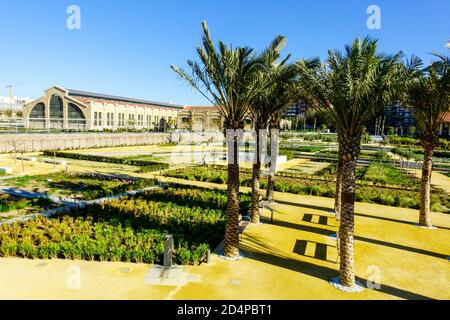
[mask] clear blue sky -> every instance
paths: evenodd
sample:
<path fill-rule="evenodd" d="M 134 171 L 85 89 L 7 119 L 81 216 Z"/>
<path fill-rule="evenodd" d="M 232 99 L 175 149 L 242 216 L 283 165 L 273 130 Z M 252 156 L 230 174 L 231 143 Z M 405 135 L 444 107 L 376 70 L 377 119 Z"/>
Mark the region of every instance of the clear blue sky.
<path fill-rule="evenodd" d="M 388 52 L 402 50 L 408 54 L 415 54 L 429 61 L 428 52 L 435 51 L 445 52 L 444 43 L 450 39 L 450 0 L 444 0 L 273 0 L 141 0 L 70 0 L 0 0 L 1 7 L 0 16 L 1 43 L 0 58 L 0 95 L 7 95 L 6 84 L 24 84 L 14 89 L 17 95 L 35 98 L 41 95 L 43 90 L 54 84 L 70 88 L 163 101 L 199 105 L 208 103 L 180 81 L 170 68 L 171 63 L 184 67 L 186 59 L 195 57 L 195 49 L 200 43 L 200 22 L 206 19 L 214 38 L 237 45 L 248 45 L 258 50 L 264 48 L 278 33 L 286 36 L 290 42 L 284 51 L 296 58 L 318 56 L 324 57 L 328 49 L 340 49 L 357 37 L 368 35 L 379 39 L 381 50 Z M 371 3 L 381 6 L 382 29 L 373 31 L 366 28 L 367 8 Z M 81 7 L 81 30 L 67 30 L 66 25 L 66 9 L 71 3 Z"/>

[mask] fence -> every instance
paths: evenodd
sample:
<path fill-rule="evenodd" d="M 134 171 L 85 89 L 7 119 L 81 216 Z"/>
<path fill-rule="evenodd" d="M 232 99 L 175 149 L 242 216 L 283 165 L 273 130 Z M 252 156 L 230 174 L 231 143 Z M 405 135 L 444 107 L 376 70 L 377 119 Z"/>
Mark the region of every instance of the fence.
<path fill-rule="evenodd" d="M 219 142 L 223 141 L 223 135 L 219 132 L 191 133 L 100 133 L 54 133 L 32 134 L 0 134 L 0 153 L 25 152 L 37 152 L 47 150 L 71 150 L 104 147 L 135 146 L 142 145 L 151 145 L 172 143 L 176 144 L 212 142 Z"/>

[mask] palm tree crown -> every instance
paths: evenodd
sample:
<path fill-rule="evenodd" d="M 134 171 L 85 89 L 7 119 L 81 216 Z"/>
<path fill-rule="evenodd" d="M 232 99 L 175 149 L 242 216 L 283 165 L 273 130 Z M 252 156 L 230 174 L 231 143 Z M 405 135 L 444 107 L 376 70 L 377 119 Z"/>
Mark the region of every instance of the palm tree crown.
<path fill-rule="evenodd" d="M 382 108 L 396 97 L 403 82 L 400 73 L 402 64 L 400 53 L 393 56 L 376 53 L 377 41 L 366 38 L 362 40 L 358 39 L 351 45 L 346 46 L 344 55 L 338 51 L 329 51 L 329 55 L 325 64 L 321 65 L 319 59 L 307 60 L 301 60 L 297 63 L 302 78 L 301 82 L 308 94 L 313 105 L 326 111 L 336 123 L 338 130 L 352 135 L 360 135 L 365 124 Z"/>
<path fill-rule="evenodd" d="M 212 40 L 206 22 L 202 22 L 203 34 L 202 38 L 203 42 L 203 47 L 197 47 L 197 53 L 201 63 L 190 60 L 186 62 L 192 71 L 189 73 L 182 69 L 172 65 L 172 68 L 177 74 L 218 108 L 224 119 L 224 124 L 225 128 L 242 128 L 244 121 L 251 113 L 251 101 L 261 90 L 261 80 L 260 73 L 264 70 L 265 62 L 262 56 L 254 53 L 253 49 L 246 47 L 238 47 L 234 48 L 226 45 L 221 41 L 219 41 L 217 50 Z M 280 48 L 276 44 L 283 43 L 284 37 L 277 37 L 272 44 L 277 51 Z"/>

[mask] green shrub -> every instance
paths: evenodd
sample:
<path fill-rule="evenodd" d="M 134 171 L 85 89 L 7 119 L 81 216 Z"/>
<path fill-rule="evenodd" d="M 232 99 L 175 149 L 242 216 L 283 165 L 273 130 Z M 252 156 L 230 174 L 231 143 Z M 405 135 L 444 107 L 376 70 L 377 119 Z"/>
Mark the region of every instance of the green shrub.
<path fill-rule="evenodd" d="M 174 235 L 175 246 L 174 259 L 177 263 L 194 264 L 203 260 L 209 248 L 216 247 L 223 238 L 225 228 L 227 195 L 226 191 L 216 191 L 190 187 L 172 186 L 165 190 L 153 190 L 136 197 L 128 197 L 86 207 L 82 210 L 76 209 L 56 215 L 49 219 L 42 217 L 22 223 L 6 224 L 0 226 L 0 257 L 16 256 L 27 258 L 51 259 L 56 258 L 104 261 L 120 261 L 142 263 L 161 263 L 164 249 L 164 236 L 169 233 Z M 240 194 L 241 208 L 245 214 L 250 207 L 250 195 Z"/>

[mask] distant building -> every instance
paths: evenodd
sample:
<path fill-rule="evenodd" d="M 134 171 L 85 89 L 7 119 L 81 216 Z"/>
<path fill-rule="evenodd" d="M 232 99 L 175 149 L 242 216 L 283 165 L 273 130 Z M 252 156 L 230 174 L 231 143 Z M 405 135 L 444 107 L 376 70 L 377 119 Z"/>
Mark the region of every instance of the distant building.
<path fill-rule="evenodd" d="M 304 103 L 298 102 L 291 107 L 287 109 L 287 110 L 285 113 L 285 117 L 304 117 L 307 111 L 310 107 L 308 104 Z"/>
<path fill-rule="evenodd" d="M 213 106 L 185 106 L 178 116 L 177 128 L 182 129 L 196 131 L 201 131 L 222 130 L 224 125 L 224 121 L 222 115 L 217 107 Z M 249 117 L 245 122 L 244 129 L 252 129 L 252 121 Z"/>
<path fill-rule="evenodd" d="M 447 112 L 443 117 L 440 127 L 439 133 L 441 137 L 445 138 L 449 138 L 450 136 L 450 112 Z"/>
<path fill-rule="evenodd" d="M 184 106 L 173 104 L 116 96 L 62 88 L 58 86 L 53 86 L 45 91 L 43 96 L 25 105 L 23 115 L 25 120 L 25 124 L 28 128 L 41 129 L 84 130 L 107 130 L 130 129 L 140 130 L 145 129 L 162 131 L 168 126 L 175 126 L 178 115 Z"/>
<path fill-rule="evenodd" d="M 416 121 L 414 117 L 413 110 L 412 108 L 406 107 L 398 103 L 396 103 L 385 107 L 384 112 L 384 127 L 386 132 L 390 128 L 394 128 L 394 133 L 400 135 L 404 135 L 408 134 L 411 127 L 416 126 Z"/>
<path fill-rule="evenodd" d="M 217 107 L 211 106 L 185 106 L 179 114 L 177 124 L 177 128 L 181 129 L 197 131 L 205 131 L 217 129 L 220 130 L 223 126 L 223 120 L 221 115 Z"/>

